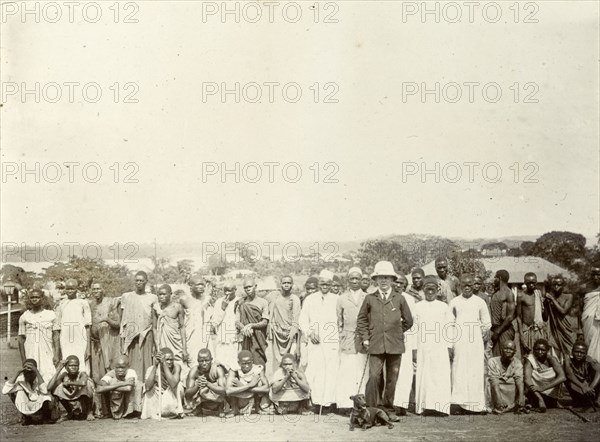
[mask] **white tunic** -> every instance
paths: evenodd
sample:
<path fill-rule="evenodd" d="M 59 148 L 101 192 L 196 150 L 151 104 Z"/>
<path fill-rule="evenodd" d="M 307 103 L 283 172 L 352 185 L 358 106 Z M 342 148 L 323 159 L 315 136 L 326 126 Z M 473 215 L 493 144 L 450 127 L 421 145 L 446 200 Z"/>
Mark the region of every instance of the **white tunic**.
<path fill-rule="evenodd" d="M 72 355 L 78 356 L 80 364 L 80 371 L 90 374 L 89 360 L 85 361 L 85 353 L 88 342 L 88 331 L 87 327 L 91 326 L 91 312 L 88 301 L 83 299 L 76 298 L 63 300 L 56 309 L 56 319 L 54 325 L 54 330 L 60 330 L 60 343 L 63 360 Z"/>
<path fill-rule="evenodd" d="M 414 308 L 414 323 L 417 328 L 417 355 L 416 388 L 415 400 L 417 414 L 422 413 L 424 409 L 433 410 L 444 413 L 449 414 L 451 398 L 451 373 L 448 348 L 452 347 L 452 342 L 447 338 L 452 336 L 453 320 L 448 305 L 438 300 L 430 301 L 425 300 L 416 304 Z"/>
<path fill-rule="evenodd" d="M 311 396 L 313 404 L 326 406 L 336 402 L 336 384 L 339 365 L 339 342 L 336 307 L 338 295 L 330 293 L 323 295 L 320 291 L 306 298 L 300 314 L 299 324 L 304 336 L 309 341 L 301 350 L 306 352 L 307 362 L 306 376 L 311 390 Z M 320 344 L 313 344 L 310 339 L 311 333 L 316 333 L 320 341 Z"/>
<path fill-rule="evenodd" d="M 477 296 L 466 297 L 460 296 L 455 298 L 450 302 L 449 306 L 455 320 L 454 328 L 455 332 L 454 339 L 454 357 L 452 367 L 452 403 L 458 405 L 467 410 L 480 412 L 486 409 L 484 375 L 484 349 L 483 336 L 491 328 L 491 322 L 486 303 Z"/>
<path fill-rule="evenodd" d="M 24 350 L 26 358 L 34 359 L 38 365 L 38 369 L 45 381 L 49 381 L 56 371 L 53 361 L 54 356 L 53 341 L 53 329 L 56 316 L 55 312 L 51 310 L 42 310 L 36 313 L 31 310 L 28 310 L 19 317 L 19 327 L 18 334 L 25 336 Z"/>
<path fill-rule="evenodd" d="M 398 377 L 396 385 L 394 400 L 394 405 L 399 407 L 408 408 L 409 399 L 412 386 L 414 372 L 412 351 L 416 349 L 417 345 L 417 327 L 415 321 L 414 325 L 404 333 L 404 338 L 405 352 L 402 358 Z M 415 297 L 405 293 L 402 294 L 414 319 L 414 310 L 417 303 Z"/>

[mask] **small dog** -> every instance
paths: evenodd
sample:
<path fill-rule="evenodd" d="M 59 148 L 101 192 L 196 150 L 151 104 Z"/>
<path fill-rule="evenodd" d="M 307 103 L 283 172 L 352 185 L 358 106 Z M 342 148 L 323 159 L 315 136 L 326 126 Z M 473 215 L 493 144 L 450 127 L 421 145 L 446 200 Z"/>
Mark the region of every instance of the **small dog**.
<path fill-rule="evenodd" d="M 390 422 L 388 414 L 385 411 L 378 408 L 370 407 L 366 407 L 365 394 L 360 394 L 349 397 L 355 403 L 351 413 L 350 426 L 350 431 L 354 431 L 355 425 L 365 430 L 374 426 L 384 424 L 390 429 L 394 428 L 394 425 Z"/>

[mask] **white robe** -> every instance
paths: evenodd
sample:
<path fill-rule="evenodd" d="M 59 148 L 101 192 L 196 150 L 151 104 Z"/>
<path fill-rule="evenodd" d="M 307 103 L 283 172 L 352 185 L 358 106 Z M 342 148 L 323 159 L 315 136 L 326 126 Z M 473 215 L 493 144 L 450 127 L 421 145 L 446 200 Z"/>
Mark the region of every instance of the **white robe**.
<path fill-rule="evenodd" d="M 453 298 L 449 306 L 455 320 L 454 325 L 454 357 L 452 365 L 452 403 L 456 404 L 469 411 L 478 412 L 486 410 L 484 375 L 484 349 L 483 336 L 491 328 L 491 319 L 485 302 L 477 296 L 472 296 L 468 299 L 462 296 Z"/>
<path fill-rule="evenodd" d="M 190 308 L 185 308 L 185 320 L 184 322 L 186 330 L 187 350 L 190 357 L 189 367 L 197 365 L 198 352 L 209 344 L 209 350 L 213 351 L 208 340 L 209 338 L 205 328 L 205 324 L 206 306 L 209 298 L 202 300 L 197 299 L 191 296 L 186 300 Z"/>
<path fill-rule="evenodd" d="M 585 341 L 588 346 L 588 355 L 598 361 L 600 361 L 600 288 L 585 295 L 584 300 L 584 307 L 582 315 L 582 323 Z"/>
<path fill-rule="evenodd" d="M 404 333 L 404 339 L 405 351 L 402 358 L 398 377 L 396 385 L 394 400 L 394 405 L 399 407 L 408 408 L 414 373 L 413 357 L 412 353 L 417 346 L 417 327 L 416 320 L 414 325 Z M 402 292 L 402 295 L 407 303 L 412 316 L 414 317 L 414 310 L 417 303 L 415 297 Z"/>
<path fill-rule="evenodd" d="M 417 360 L 415 401 L 417 414 L 422 413 L 424 409 L 433 410 L 448 414 L 451 401 L 451 371 L 448 350 L 453 345 L 447 337 L 452 335 L 453 320 L 448 305 L 439 300 L 429 301 L 424 300 L 416 304 L 414 310 L 414 322 L 417 328 Z"/>
<path fill-rule="evenodd" d="M 34 359 L 37 363 L 38 369 L 44 380 L 49 381 L 56 371 L 53 361 L 54 356 L 53 341 L 53 329 L 56 316 L 55 312 L 51 310 L 42 310 L 36 313 L 31 310 L 28 310 L 19 317 L 19 327 L 18 334 L 25 336 L 24 350 L 26 358 Z"/>
<path fill-rule="evenodd" d="M 236 370 L 240 368 L 238 362 L 239 344 L 237 340 L 237 330 L 235 325 L 236 317 L 234 310 L 236 302 L 241 298 L 237 296 L 229 303 L 224 311 L 221 306 L 223 298 L 219 298 L 216 302 L 210 320 L 216 331 L 215 344 L 215 350 L 214 357 L 217 362 L 226 366 L 226 368 Z"/>
<path fill-rule="evenodd" d="M 340 338 L 340 347 L 338 376 L 336 388 L 336 403 L 339 408 L 353 408 L 353 402 L 349 397 L 358 394 L 364 394 L 368 378 L 367 361 L 367 354 L 356 352 L 354 340 L 357 317 L 365 297 L 367 293 L 359 289 L 353 293 L 350 289 L 340 295 L 337 300 L 337 305 L 338 325 L 341 329 Z"/>
<path fill-rule="evenodd" d="M 338 295 L 330 293 L 323 295 L 320 291 L 306 298 L 300 314 L 299 323 L 302 331 L 308 342 L 301 350 L 306 353 L 307 366 L 306 373 L 307 380 L 311 389 L 311 397 L 313 404 L 326 406 L 336 402 L 336 384 L 339 365 L 339 342 L 336 307 Z M 312 344 L 309 336 L 311 332 L 317 333 L 320 340 L 320 344 Z"/>
<path fill-rule="evenodd" d="M 89 329 L 85 327 L 91 326 L 91 312 L 88 301 L 83 299 L 76 298 L 63 300 L 56 309 L 56 319 L 54 323 L 54 330 L 60 330 L 60 343 L 62 358 L 65 359 L 69 356 L 74 355 L 78 357 L 80 365 L 79 370 L 90 375 L 90 362 L 85 360 L 85 353 L 88 342 L 88 335 Z"/>

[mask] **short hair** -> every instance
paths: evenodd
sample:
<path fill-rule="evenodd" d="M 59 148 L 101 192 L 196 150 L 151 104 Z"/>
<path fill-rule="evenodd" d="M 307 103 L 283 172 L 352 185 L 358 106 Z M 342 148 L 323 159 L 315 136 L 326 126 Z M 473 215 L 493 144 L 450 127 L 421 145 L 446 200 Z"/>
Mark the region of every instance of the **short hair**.
<path fill-rule="evenodd" d="M 139 270 L 141 271 L 136 272 L 135 276 L 137 277 L 138 276 L 142 276 L 147 280 L 148 280 L 148 276 L 146 272 Z"/>
<path fill-rule="evenodd" d="M 550 347 L 549 342 L 545 339 L 539 339 L 534 342 L 534 347 L 541 344 L 545 346 L 548 350 Z"/>
<path fill-rule="evenodd" d="M 240 360 L 244 358 L 248 357 L 252 359 L 253 359 L 253 356 L 251 352 L 247 350 L 243 350 L 239 352 L 238 356 L 238 360 Z"/>
<path fill-rule="evenodd" d="M 212 358 L 212 354 L 210 350 L 207 348 L 202 348 L 204 349 L 200 349 L 198 353 L 197 358 L 200 358 L 201 355 L 207 356 L 211 358 Z"/>
<path fill-rule="evenodd" d="M 79 285 L 78 281 L 75 279 L 72 278 L 67 280 L 65 286 L 73 285 L 77 288 Z"/>
<path fill-rule="evenodd" d="M 287 274 L 282 276 L 281 275 L 280 281 L 281 281 L 286 278 L 288 278 L 292 280 L 293 283 L 293 277 L 291 275 Z"/>
<path fill-rule="evenodd" d="M 37 369 L 38 365 L 37 363 L 36 360 L 32 359 L 28 358 L 30 359 L 25 359 L 24 363 L 22 364 L 25 365 L 26 363 L 30 363 L 33 364 Z"/>
<path fill-rule="evenodd" d="M 70 355 L 66 358 L 66 362 L 68 365 L 69 361 L 73 360 L 80 364 L 80 361 L 78 357 L 74 355 Z"/>
<path fill-rule="evenodd" d="M 189 281 L 188 284 L 193 285 L 191 284 L 196 284 L 200 283 L 205 285 L 206 284 L 205 279 L 200 276 L 196 275 L 194 276 L 192 276 Z"/>
<path fill-rule="evenodd" d="M 168 353 L 169 354 L 174 355 L 174 353 L 170 348 L 166 347 L 160 349 L 160 352 L 164 354 L 164 353 Z"/>
<path fill-rule="evenodd" d="M 309 284 L 314 284 L 318 285 L 319 283 L 319 282 L 318 278 L 312 276 L 308 278 L 305 283 L 305 286 Z"/>
<path fill-rule="evenodd" d="M 408 285 L 408 280 L 404 275 L 400 274 L 399 276 L 398 274 L 398 278 L 396 282 L 397 282 L 401 279 L 405 281 Z"/>
<path fill-rule="evenodd" d="M 420 274 L 424 279 L 425 274 L 424 270 L 421 268 L 416 268 L 412 270 L 411 275 L 418 274 Z"/>
<path fill-rule="evenodd" d="M 498 270 L 495 275 L 497 277 L 505 283 L 508 283 L 509 279 L 509 272 L 503 269 L 499 270 Z"/>
<path fill-rule="evenodd" d="M 171 286 L 167 284 L 164 284 L 159 287 L 159 291 L 164 289 L 165 290 L 170 294 L 172 294 L 172 290 Z"/>
<path fill-rule="evenodd" d="M 448 261 L 446 257 L 439 257 L 435 259 L 435 265 L 439 264 L 441 262 L 445 262 L 447 263 Z"/>

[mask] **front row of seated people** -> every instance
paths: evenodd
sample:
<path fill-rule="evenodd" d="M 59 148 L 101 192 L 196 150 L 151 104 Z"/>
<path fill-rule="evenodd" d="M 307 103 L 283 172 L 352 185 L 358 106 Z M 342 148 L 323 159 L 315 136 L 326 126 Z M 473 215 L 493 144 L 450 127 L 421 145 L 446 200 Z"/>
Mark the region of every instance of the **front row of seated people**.
<path fill-rule="evenodd" d="M 278 414 L 298 413 L 307 414 L 310 407 L 310 388 L 305 375 L 297 366 L 294 355 L 287 354 L 282 357 L 280 368 L 274 373 L 270 384 L 265 375 L 264 367 L 253 363 L 253 356 L 248 350 L 241 351 L 238 357 L 239 369 L 228 369 L 214 360 L 208 348 L 198 352 L 198 364 L 191 369 L 184 386 L 181 376 L 181 367 L 175 363 L 173 352 L 168 348 L 163 348 L 155 356 L 153 365 L 147 369 L 143 383 L 138 379 L 135 371 L 129 368 L 129 362 L 126 356 L 116 358 L 113 370 L 108 371 L 96 386 L 84 371 L 80 371 L 80 360 L 72 355 L 59 362 L 57 371 L 46 384 L 34 359 L 27 359 L 13 378 L 5 383 L 2 392 L 8 394 L 23 418 L 23 424 L 54 422 L 61 419 L 58 403 L 66 410 L 66 419 L 94 420 L 94 410 L 97 416 L 119 419 L 126 417 L 140 417 L 144 419 L 156 419 L 160 417 L 183 418 L 185 405 L 191 414 L 203 416 L 210 415 L 224 417 L 255 412 L 270 413 L 270 403 Z M 564 383 L 575 407 L 593 408 L 600 407 L 600 363 L 587 355 L 587 346 L 582 342 L 576 342 L 569 357 L 561 365 L 556 357 L 550 353 L 550 344 L 541 338 L 535 342 L 532 353 L 525 358 L 524 363 L 515 357 L 516 347 L 511 340 L 503 344 L 500 356 L 491 358 L 488 363 L 488 376 L 490 387 L 490 398 L 493 412 L 499 414 L 511 411 L 528 413 L 531 408 L 544 413 L 548 407 L 558 407 L 559 387 Z"/>
<path fill-rule="evenodd" d="M 130 369 L 127 356 L 119 356 L 115 361 L 113 369 L 107 372 L 96 387 L 85 371 L 79 371 L 80 361 L 73 355 L 58 364 L 57 371 L 46 384 L 40 373 L 35 360 L 28 358 L 13 379 L 6 382 L 2 390 L 3 394 L 8 394 L 23 418 L 23 424 L 52 423 L 62 420 L 94 420 L 94 409 L 98 417 L 111 417 L 116 420 L 129 417 L 139 417 L 143 419 L 157 419 L 161 417 L 182 418 L 184 414 L 184 403 L 191 414 L 202 416 L 209 415 L 224 417 L 253 413 L 271 413 L 271 403 L 278 414 L 305 413 L 309 410 L 310 389 L 304 373 L 297 368 L 295 358 L 292 354 L 283 355 L 280 368 L 275 372 L 271 384 L 267 379 L 263 366 L 254 364 L 252 354 L 245 350 L 239 353 L 238 360 L 240 368 L 228 370 L 212 358 L 211 352 L 206 348 L 198 352 L 198 364 L 190 370 L 185 385 L 181 377 L 181 366 L 175 363 L 172 350 L 163 347 L 155 356 L 153 365 L 147 369 L 143 383 L 138 379 L 135 371 Z M 62 419 L 58 403 L 66 410 L 66 417 Z"/>
<path fill-rule="evenodd" d="M 576 342 L 572 349 L 571 355 L 567 357 L 562 365 L 554 355 L 550 354 L 550 345 L 545 339 L 539 339 L 534 344 L 532 353 L 526 357 L 523 364 L 515 357 L 516 347 L 512 341 L 508 341 L 501 347 L 501 356 L 491 358 L 488 363 L 488 375 L 493 413 L 498 414 L 511 411 L 528 413 L 532 408 L 543 413 L 549 408 L 560 407 L 559 402 L 560 386 L 564 384 L 572 399 L 573 406 L 594 409 L 600 406 L 600 363 L 587 355 L 587 345 L 582 342 Z"/>

